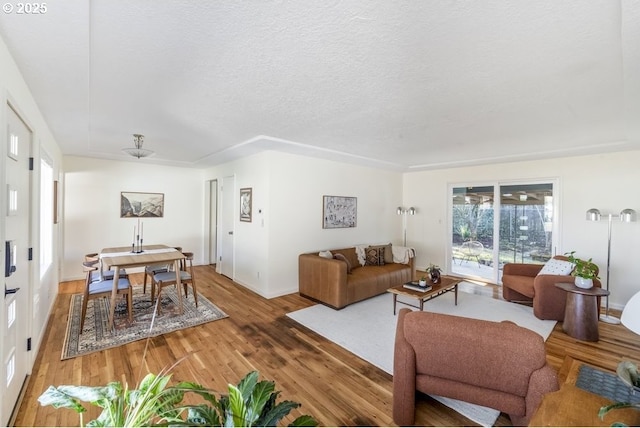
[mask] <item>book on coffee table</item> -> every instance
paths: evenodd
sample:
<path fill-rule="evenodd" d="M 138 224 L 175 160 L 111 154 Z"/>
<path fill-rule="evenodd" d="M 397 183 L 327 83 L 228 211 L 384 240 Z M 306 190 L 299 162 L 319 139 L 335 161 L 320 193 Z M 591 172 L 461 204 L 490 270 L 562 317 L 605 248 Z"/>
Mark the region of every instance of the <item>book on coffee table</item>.
<path fill-rule="evenodd" d="M 425 286 L 420 286 L 418 282 L 414 281 L 411 281 L 404 284 L 403 287 L 409 289 L 422 292 L 426 292 L 431 290 L 432 286 L 429 285 Z"/>

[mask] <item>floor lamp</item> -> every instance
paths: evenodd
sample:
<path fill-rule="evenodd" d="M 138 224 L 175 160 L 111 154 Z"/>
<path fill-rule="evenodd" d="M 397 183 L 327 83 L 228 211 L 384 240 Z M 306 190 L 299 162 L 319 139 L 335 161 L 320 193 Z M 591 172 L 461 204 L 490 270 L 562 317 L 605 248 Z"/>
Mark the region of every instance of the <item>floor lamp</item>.
<path fill-rule="evenodd" d="M 407 214 L 412 215 L 412 216 L 416 214 L 416 210 L 414 207 L 410 207 L 406 209 L 402 207 L 398 207 L 396 211 L 398 215 L 402 215 L 403 217 L 403 246 L 406 246 L 406 240 L 407 218 Z"/>
<path fill-rule="evenodd" d="M 619 218 L 621 222 L 627 223 L 636 221 L 636 212 L 632 209 L 624 209 L 618 215 L 612 214 L 607 214 L 608 222 L 608 244 L 607 257 L 606 280 L 606 290 L 609 291 L 610 285 L 609 281 L 610 275 L 611 238 L 611 234 L 613 219 L 615 217 Z M 609 315 L 609 294 L 605 298 L 605 314 L 600 314 L 600 319 L 601 321 L 613 324 L 619 324 L 621 320 L 616 317 Z M 588 221 L 600 221 L 602 216 L 598 209 L 592 208 L 587 211 L 586 217 Z"/>

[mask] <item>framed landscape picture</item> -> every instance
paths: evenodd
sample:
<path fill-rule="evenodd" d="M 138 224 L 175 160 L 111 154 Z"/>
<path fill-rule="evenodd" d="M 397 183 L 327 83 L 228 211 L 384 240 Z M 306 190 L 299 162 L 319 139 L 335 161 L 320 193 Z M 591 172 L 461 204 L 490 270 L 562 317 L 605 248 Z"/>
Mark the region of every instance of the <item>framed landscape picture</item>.
<path fill-rule="evenodd" d="M 325 195 L 323 198 L 323 229 L 342 228 L 349 228 L 356 227 L 357 223 L 357 197 L 330 196 Z"/>
<path fill-rule="evenodd" d="M 240 221 L 248 222 L 252 222 L 252 188 L 241 188 L 240 191 Z"/>
<path fill-rule="evenodd" d="M 121 192 L 121 197 L 120 201 L 121 207 L 120 211 L 121 215 L 121 218 L 138 217 L 164 217 L 164 193 L 158 193 L 126 192 Z"/>

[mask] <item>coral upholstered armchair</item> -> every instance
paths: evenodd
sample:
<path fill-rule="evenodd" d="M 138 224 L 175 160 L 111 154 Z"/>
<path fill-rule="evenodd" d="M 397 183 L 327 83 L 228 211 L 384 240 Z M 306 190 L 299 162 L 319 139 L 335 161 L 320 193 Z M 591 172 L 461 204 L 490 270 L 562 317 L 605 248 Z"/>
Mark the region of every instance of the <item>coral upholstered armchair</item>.
<path fill-rule="evenodd" d="M 413 312 L 404 307 L 398 314 L 394 353 L 393 392 L 393 419 L 396 424 L 404 426 L 414 424 L 416 391 L 452 398 L 496 409 L 508 414 L 513 424 L 526 426 L 541 402 L 543 395 L 559 389 L 556 371 L 547 364 L 544 340 L 539 334 L 508 321 L 494 322 L 420 311 Z"/>
<path fill-rule="evenodd" d="M 574 283 L 575 278 L 568 273 L 564 274 L 546 274 L 541 270 L 547 265 L 537 264 L 515 263 L 506 263 L 503 268 L 502 285 L 503 299 L 514 302 L 533 303 L 534 314 L 538 319 L 563 321 L 566 301 L 566 291 L 555 287 L 556 282 Z M 559 261 L 568 262 L 568 257 L 558 255 L 553 257 L 547 264 Z M 594 279 L 592 284 L 596 287 L 602 287 L 599 279 Z M 600 306 L 600 298 L 598 298 L 598 309 Z"/>

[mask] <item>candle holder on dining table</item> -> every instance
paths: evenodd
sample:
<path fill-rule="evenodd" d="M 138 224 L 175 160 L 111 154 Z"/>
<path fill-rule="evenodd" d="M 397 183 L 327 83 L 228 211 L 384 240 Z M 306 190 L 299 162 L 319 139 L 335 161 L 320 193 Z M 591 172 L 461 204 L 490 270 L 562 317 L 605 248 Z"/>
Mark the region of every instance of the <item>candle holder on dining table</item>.
<path fill-rule="evenodd" d="M 143 239 L 138 235 L 136 238 L 136 242 L 132 243 L 132 251 L 130 252 L 137 254 L 144 252 L 143 248 L 142 250 Z"/>

